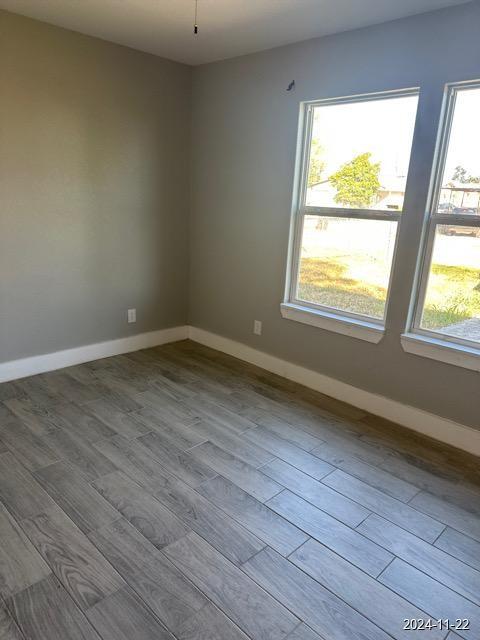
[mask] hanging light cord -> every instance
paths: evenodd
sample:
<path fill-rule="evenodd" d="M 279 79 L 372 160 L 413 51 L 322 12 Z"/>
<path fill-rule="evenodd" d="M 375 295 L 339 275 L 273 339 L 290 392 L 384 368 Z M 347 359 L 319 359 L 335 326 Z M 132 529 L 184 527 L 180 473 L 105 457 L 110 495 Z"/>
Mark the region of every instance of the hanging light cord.
<path fill-rule="evenodd" d="M 195 0 L 195 10 L 194 29 L 194 34 L 197 35 L 198 33 L 197 17 L 198 7 L 198 0 Z"/>

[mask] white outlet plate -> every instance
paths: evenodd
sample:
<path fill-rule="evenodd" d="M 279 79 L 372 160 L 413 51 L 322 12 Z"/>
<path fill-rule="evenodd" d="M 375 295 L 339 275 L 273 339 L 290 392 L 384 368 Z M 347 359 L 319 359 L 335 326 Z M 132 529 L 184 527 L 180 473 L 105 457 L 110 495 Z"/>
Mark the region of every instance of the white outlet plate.
<path fill-rule="evenodd" d="M 262 333 L 262 321 L 259 320 L 255 320 L 254 322 L 253 333 L 256 335 L 261 335 Z"/>
<path fill-rule="evenodd" d="M 128 323 L 135 323 L 136 321 L 136 309 L 134 308 L 132 309 L 128 309 L 127 313 L 127 317 Z"/>

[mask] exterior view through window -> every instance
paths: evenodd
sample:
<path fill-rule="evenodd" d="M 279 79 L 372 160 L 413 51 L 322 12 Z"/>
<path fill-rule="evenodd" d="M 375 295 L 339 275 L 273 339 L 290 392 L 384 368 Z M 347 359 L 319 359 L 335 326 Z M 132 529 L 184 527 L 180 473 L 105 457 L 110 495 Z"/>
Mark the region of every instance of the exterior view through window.
<path fill-rule="evenodd" d="M 458 85 L 449 87 L 436 167 L 428 236 L 425 253 L 423 272 L 414 323 L 414 330 L 456 342 L 471 344 L 477 347 L 480 342 L 480 112 L 480 83 Z"/>
<path fill-rule="evenodd" d="M 353 317 L 359 316 L 380 324 L 385 316 L 391 270 L 396 241 L 398 223 L 403 206 L 418 99 L 417 91 L 407 91 L 337 100 L 307 103 L 304 108 L 303 167 L 298 188 L 299 197 L 289 296 L 289 301 L 302 306 Z"/>

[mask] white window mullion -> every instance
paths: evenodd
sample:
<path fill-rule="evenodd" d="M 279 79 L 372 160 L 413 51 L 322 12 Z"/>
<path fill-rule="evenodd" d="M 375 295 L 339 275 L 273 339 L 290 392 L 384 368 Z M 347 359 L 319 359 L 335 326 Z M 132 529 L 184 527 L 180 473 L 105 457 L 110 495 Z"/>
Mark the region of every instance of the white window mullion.
<path fill-rule="evenodd" d="M 400 220 L 401 214 L 400 212 L 391 211 L 385 211 L 362 209 L 350 209 L 318 207 L 305 206 L 300 210 L 303 215 L 307 215 L 323 217 L 328 217 L 354 219 L 352 218 L 371 220 L 391 220 L 396 221 Z"/>

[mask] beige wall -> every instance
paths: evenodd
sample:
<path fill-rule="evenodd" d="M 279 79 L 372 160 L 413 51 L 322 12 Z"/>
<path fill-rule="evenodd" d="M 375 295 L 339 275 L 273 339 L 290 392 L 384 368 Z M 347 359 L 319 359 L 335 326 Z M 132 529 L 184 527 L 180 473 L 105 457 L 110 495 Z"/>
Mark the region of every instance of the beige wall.
<path fill-rule="evenodd" d="M 187 226 L 191 72 L 189 67 L 0 11 L 0 362 L 186 323 L 187 312 Z M 137 324 L 127 325 L 126 312 L 128 307 L 137 307 Z"/>
<path fill-rule="evenodd" d="M 478 373 L 405 353 L 400 346 L 400 335 L 406 324 L 444 86 L 446 82 L 480 78 L 480 3 L 476 2 L 449 9 L 204 66 L 194 69 L 193 157 L 191 233 L 190 323 L 359 387 L 475 427 L 480 428 L 480 377 Z M 341 96 L 417 86 L 421 88 L 418 124 L 400 234 L 385 338 L 377 345 L 283 319 L 279 307 L 284 290 L 295 159 L 299 101 Z M 252 334 L 254 319 L 264 320 L 261 338 Z M 295 78 L 296 90 L 287 94 L 286 87 Z"/>

